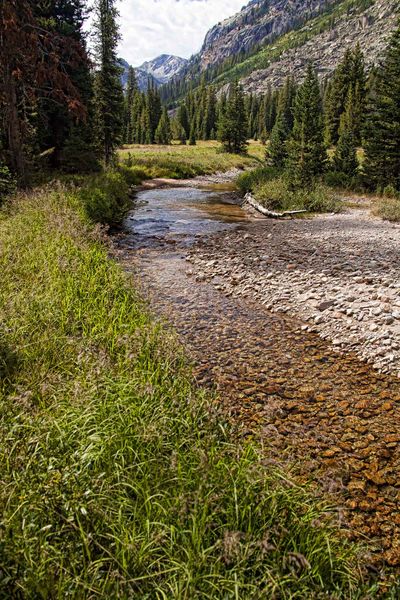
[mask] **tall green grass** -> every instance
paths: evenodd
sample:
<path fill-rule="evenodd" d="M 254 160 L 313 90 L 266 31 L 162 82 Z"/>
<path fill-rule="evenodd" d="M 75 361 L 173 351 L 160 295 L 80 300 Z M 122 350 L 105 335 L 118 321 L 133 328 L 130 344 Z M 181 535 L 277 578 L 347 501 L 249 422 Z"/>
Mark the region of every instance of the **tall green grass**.
<path fill-rule="evenodd" d="M 250 144 L 248 155 L 238 155 L 221 152 L 219 142 L 200 142 L 195 146 L 175 145 L 165 146 L 142 146 L 136 145 L 124 147 L 119 153 L 120 159 L 126 163 L 134 165 L 136 169 L 140 169 L 150 178 L 165 178 L 180 179 L 191 178 L 201 175 L 212 174 L 218 171 L 224 172 L 235 168 L 242 169 L 254 167 L 261 162 L 264 151 L 263 145 L 254 142 Z"/>
<path fill-rule="evenodd" d="M 0 216 L 0 303 L 1 325 L 0 364 L 0 506 L 0 598 L 93 598 L 182 599 L 364 598 L 353 552 L 335 531 L 328 512 L 307 490 L 296 485 L 260 458 L 254 446 L 233 444 L 228 427 L 215 412 L 212 399 L 194 387 L 189 367 L 174 336 L 154 322 L 121 269 L 107 255 L 109 250 L 98 240 L 78 193 L 61 188 L 18 197 Z"/>

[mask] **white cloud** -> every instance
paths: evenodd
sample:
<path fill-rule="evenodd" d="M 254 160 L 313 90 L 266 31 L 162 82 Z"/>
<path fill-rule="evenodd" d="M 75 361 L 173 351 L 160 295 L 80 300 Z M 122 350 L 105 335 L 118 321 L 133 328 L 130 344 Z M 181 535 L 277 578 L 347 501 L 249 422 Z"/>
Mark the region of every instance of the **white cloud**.
<path fill-rule="evenodd" d="M 121 32 L 122 36 L 119 52 L 130 64 L 136 66 L 163 53 L 172 54 L 188 58 L 199 50 L 209 28 L 240 10 L 247 0 L 122 0 L 119 4 Z"/>

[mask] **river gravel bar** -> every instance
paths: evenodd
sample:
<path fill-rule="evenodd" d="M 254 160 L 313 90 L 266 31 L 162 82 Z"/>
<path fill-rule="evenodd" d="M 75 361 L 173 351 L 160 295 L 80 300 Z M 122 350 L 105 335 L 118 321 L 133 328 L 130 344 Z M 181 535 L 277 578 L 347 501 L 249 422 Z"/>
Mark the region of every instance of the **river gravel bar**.
<path fill-rule="evenodd" d="M 362 360 L 370 362 L 379 372 L 400 374 L 400 225 L 385 222 L 371 215 L 367 200 L 359 200 L 357 206 L 352 205 L 339 214 L 322 215 L 312 218 L 276 221 L 268 219 L 259 219 L 244 231 L 238 230 L 226 232 L 194 247 L 186 258 L 195 267 L 194 273 L 197 278 L 211 281 L 217 289 L 230 296 L 254 300 L 274 312 L 283 312 L 301 319 L 304 331 L 313 332 L 329 342 L 337 352 L 355 352 Z"/>

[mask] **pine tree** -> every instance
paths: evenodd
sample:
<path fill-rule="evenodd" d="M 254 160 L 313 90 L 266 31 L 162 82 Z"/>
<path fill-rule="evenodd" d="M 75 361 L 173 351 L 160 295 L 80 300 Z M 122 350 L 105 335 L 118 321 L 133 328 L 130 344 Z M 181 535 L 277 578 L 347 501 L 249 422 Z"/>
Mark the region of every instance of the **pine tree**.
<path fill-rule="evenodd" d="M 335 170 L 346 175 L 350 179 L 356 176 L 358 169 L 358 164 L 356 143 L 354 133 L 352 118 L 352 94 L 350 94 L 347 105 L 346 111 L 342 116 L 338 143 L 336 147 L 333 161 L 334 163 Z"/>
<path fill-rule="evenodd" d="M 35 111 L 37 115 L 36 128 L 36 138 L 38 153 L 53 148 L 48 158 L 49 164 L 52 168 L 61 168 L 71 172 L 87 171 L 90 163 L 93 167 L 97 163 L 95 155 L 95 138 L 93 130 L 93 85 L 83 29 L 85 8 L 83 0 L 37 0 L 33 4 L 33 11 L 40 27 L 49 29 L 56 39 L 61 35 L 65 40 L 65 46 L 58 50 L 60 63 L 75 87 L 78 91 L 82 102 L 87 107 L 87 115 L 85 121 L 78 124 L 71 114 L 67 106 L 46 97 L 40 98 Z M 75 59 L 72 65 L 68 65 L 72 47 L 79 48 L 79 60 Z M 44 60 L 49 62 L 50 58 L 46 53 Z M 47 84 L 43 81 L 41 86 L 45 88 Z"/>
<path fill-rule="evenodd" d="M 160 120 L 155 133 L 155 140 L 157 144 L 166 145 L 170 145 L 172 137 L 171 130 L 171 125 L 168 113 L 166 108 L 164 106 Z"/>
<path fill-rule="evenodd" d="M 37 106 L 45 96 L 68 108 L 71 114 L 80 122 L 88 115 L 80 94 L 69 74 L 74 64 L 80 66 L 87 56 L 81 40 L 65 35 L 64 31 L 55 31 L 52 24 L 39 23 L 40 15 L 36 12 L 37 6 L 29 0 L 9 0 L 0 4 L 0 24 L 7 23 L 7 27 L 2 27 L 0 38 L 0 94 L 2 105 L 1 117 L 4 125 L 3 129 L 7 132 L 6 146 L 7 154 L 10 158 L 10 165 L 17 176 L 21 185 L 27 185 L 29 177 L 27 166 L 27 133 L 30 127 L 28 111 Z"/>
<path fill-rule="evenodd" d="M 293 79 L 288 77 L 282 90 L 279 97 L 277 118 L 271 133 L 270 144 L 266 152 L 266 158 L 270 160 L 273 166 L 283 168 L 287 159 L 287 142 L 293 127 L 293 107 L 296 95 L 296 88 Z"/>
<path fill-rule="evenodd" d="M 137 95 L 139 91 L 137 80 L 134 68 L 130 66 L 129 68 L 128 75 L 127 84 L 125 92 L 124 105 L 124 143 L 129 144 L 133 144 L 132 118 L 132 114 L 133 108 Z"/>
<path fill-rule="evenodd" d="M 353 66 L 353 55 L 349 48 L 345 53 L 343 60 L 338 66 L 335 71 L 331 82 L 329 88 L 325 106 L 325 138 L 327 145 L 336 145 L 339 135 L 340 119 L 345 110 L 346 102 L 349 89 L 352 82 Z"/>
<path fill-rule="evenodd" d="M 343 60 L 338 66 L 335 71 L 333 77 L 326 90 L 325 107 L 325 138 L 328 145 L 336 144 L 338 142 L 341 117 L 345 113 L 348 96 L 351 89 L 353 96 L 353 105 L 352 128 L 356 143 L 360 144 L 365 109 L 366 83 L 364 57 L 359 43 L 353 51 L 347 50 Z"/>
<path fill-rule="evenodd" d="M 322 101 L 318 79 L 315 70 L 309 65 L 304 83 L 299 88 L 296 97 L 294 111 L 294 122 L 292 134 L 288 144 L 288 162 L 291 179 L 294 185 L 306 187 L 312 185 L 316 177 L 320 175 L 324 170 L 327 158 L 323 137 L 323 120 Z"/>
<path fill-rule="evenodd" d="M 215 90 L 213 86 L 209 86 L 206 96 L 205 107 L 205 114 L 203 128 L 203 137 L 206 141 L 212 138 L 212 131 L 215 130 L 216 124 L 216 110 L 217 102 Z"/>
<path fill-rule="evenodd" d="M 225 111 L 219 123 L 219 139 L 222 143 L 224 151 L 239 154 L 246 151 L 247 143 L 247 126 L 244 99 L 244 94 L 242 88 L 237 81 L 231 88 Z"/>
<path fill-rule="evenodd" d="M 95 80 L 95 93 L 96 125 L 98 140 L 103 152 L 104 161 L 107 166 L 111 163 L 116 148 L 120 142 L 123 131 L 123 93 L 120 78 L 121 69 L 118 65 L 116 51 L 119 38 L 117 20 L 118 14 L 115 4 L 117 0 L 96 0 L 95 5 L 96 19 L 95 23 L 96 43 L 95 49 L 98 68 Z"/>
<path fill-rule="evenodd" d="M 195 146 L 197 142 L 196 140 L 195 127 L 194 123 L 191 124 L 190 130 L 189 145 L 194 146 Z"/>
<path fill-rule="evenodd" d="M 365 113 L 366 91 L 366 80 L 364 56 L 358 43 L 353 52 L 352 61 L 352 67 L 351 84 L 349 92 L 352 91 L 352 109 L 351 124 L 356 145 L 361 145 L 362 141 L 362 133 L 364 125 Z"/>
<path fill-rule="evenodd" d="M 155 86 L 154 83 L 149 80 L 146 98 L 146 111 L 147 113 L 145 118 L 146 126 L 146 144 L 155 144 L 155 135 L 162 113 L 161 101 L 159 92 Z"/>
<path fill-rule="evenodd" d="M 373 189 L 391 185 L 400 191 L 400 25 L 392 36 L 381 67 L 375 74 L 375 90 L 372 90 L 367 118 L 367 123 L 365 131 L 365 150 L 366 154 L 365 169 L 367 180 Z"/>
<path fill-rule="evenodd" d="M 185 131 L 186 137 L 189 137 L 190 133 L 190 129 L 189 118 L 187 108 L 185 103 L 181 103 L 179 107 L 177 115 L 177 120 L 180 125 Z"/>

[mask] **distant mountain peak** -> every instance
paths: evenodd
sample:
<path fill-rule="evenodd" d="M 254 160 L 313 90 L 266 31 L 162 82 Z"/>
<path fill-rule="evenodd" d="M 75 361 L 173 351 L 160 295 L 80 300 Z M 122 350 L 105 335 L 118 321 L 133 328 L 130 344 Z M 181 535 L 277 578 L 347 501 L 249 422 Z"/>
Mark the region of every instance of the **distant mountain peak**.
<path fill-rule="evenodd" d="M 167 54 L 163 54 L 150 61 L 146 61 L 136 69 L 144 71 L 152 76 L 161 84 L 167 83 L 170 79 L 179 73 L 188 62 L 186 59 L 176 56 Z"/>
<path fill-rule="evenodd" d="M 149 61 L 147 61 L 135 69 L 139 87 L 143 91 L 147 88 L 149 81 L 157 86 L 163 85 L 178 74 L 186 66 L 188 62 L 186 59 L 176 56 L 167 54 L 163 54 Z M 119 59 L 119 63 L 124 70 L 122 77 L 122 82 L 124 86 L 126 85 L 129 67 L 131 66 L 123 59 Z"/>

